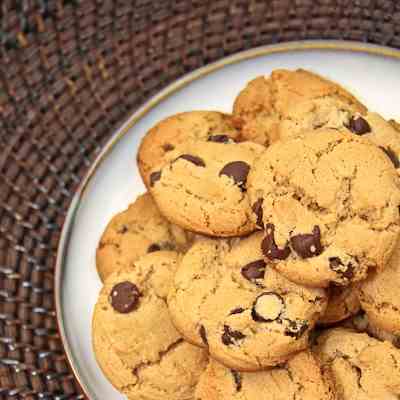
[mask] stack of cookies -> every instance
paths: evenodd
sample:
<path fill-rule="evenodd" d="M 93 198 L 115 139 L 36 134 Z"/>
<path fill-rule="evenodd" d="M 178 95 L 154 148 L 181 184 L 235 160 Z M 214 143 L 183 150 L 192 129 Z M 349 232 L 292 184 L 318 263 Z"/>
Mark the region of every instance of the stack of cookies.
<path fill-rule="evenodd" d="M 158 123 L 144 137 L 138 153 L 138 165 L 148 192 L 138 197 L 129 208 L 112 218 L 102 236 L 97 251 L 97 268 L 104 285 L 95 307 L 93 321 L 93 346 L 99 365 L 110 382 L 131 400 L 325 400 L 332 399 L 355 400 L 400 399 L 400 302 L 397 292 L 400 282 L 400 168 L 400 126 L 370 111 L 351 94 L 340 86 L 308 71 L 279 70 L 248 83 L 235 100 L 232 115 L 214 111 L 193 111 L 172 116 Z"/>

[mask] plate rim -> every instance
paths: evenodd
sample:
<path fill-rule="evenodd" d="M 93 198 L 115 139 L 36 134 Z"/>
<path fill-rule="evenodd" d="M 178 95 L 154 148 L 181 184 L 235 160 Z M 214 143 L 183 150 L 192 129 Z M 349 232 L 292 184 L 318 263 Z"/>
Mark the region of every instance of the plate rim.
<path fill-rule="evenodd" d="M 192 82 L 225 67 L 242 61 L 276 53 L 297 52 L 308 50 L 327 50 L 346 51 L 376 55 L 400 60 L 400 50 L 390 47 L 354 41 L 328 40 L 304 40 L 261 46 L 239 52 L 199 68 L 175 80 L 140 106 L 110 137 L 92 163 L 73 196 L 66 214 L 57 248 L 54 277 L 54 294 L 56 321 L 66 359 L 75 380 L 86 398 L 91 399 L 87 385 L 80 376 L 76 365 L 75 365 L 73 352 L 67 338 L 62 308 L 62 277 L 65 270 L 66 255 L 76 216 L 80 203 L 91 180 L 104 160 L 114 147 L 128 132 L 139 121 L 161 102 Z"/>

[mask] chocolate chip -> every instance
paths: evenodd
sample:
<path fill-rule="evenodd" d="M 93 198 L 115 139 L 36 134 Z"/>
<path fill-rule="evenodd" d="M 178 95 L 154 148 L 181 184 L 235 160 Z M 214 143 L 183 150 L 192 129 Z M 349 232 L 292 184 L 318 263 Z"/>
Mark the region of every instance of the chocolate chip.
<path fill-rule="evenodd" d="M 354 277 L 354 267 L 352 263 L 350 262 L 345 266 L 339 257 L 330 257 L 329 259 L 329 263 L 330 267 L 333 271 L 350 280 Z"/>
<path fill-rule="evenodd" d="M 110 302 L 115 311 L 122 313 L 128 313 L 136 309 L 138 305 L 139 299 L 141 295 L 136 285 L 128 281 L 123 282 L 119 283 L 112 288 L 110 295 Z"/>
<path fill-rule="evenodd" d="M 246 265 L 241 269 L 241 273 L 244 278 L 250 281 L 253 281 L 257 279 L 262 279 L 264 278 L 266 263 L 262 260 L 257 260 Z"/>
<path fill-rule="evenodd" d="M 391 161 L 396 169 L 400 167 L 400 162 L 398 157 L 394 151 L 389 147 L 386 148 L 382 146 L 378 146 L 381 148 Z"/>
<path fill-rule="evenodd" d="M 128 231 L 128 227 L 125 225 L 124 225 L 116 232 L 119 234 L 124 234 Z"/>
<path fill-rule="evenodd" d="M 153 187 L 155 183 L 161 179 L 161 171 L 158 171 L 151 173 L 150 178 L 150 186 Z"/>
<path fill-rule="evenodd" d="M 208 342 L 206 330 L 204 326 L 202 324 L 199 329 L 199 334 L 203 342 L 206 346 L 208 346 Z"/>
<path fill-rule="evenodd" d="M 266 257 L 272 260 L 277 259 L 281 260 L 285 260 L 290 254 L 290 248 L 287 242 L 283 249 L 280 249 L 276 244 L 274 236 L 274 232 L 275 228 L 273 224 L 266 224 L 266 235 L 263 240 L 261 244 L 261 248 L 265 257 Z"/>
<path fill-rule="evenodd" d="M 158 244 L 154 243 L 150 245 L 147 250 L 148 253 L 160 251 L 161 249 L 161 248 Z"/>
<path fill-rule="evenodd" d="M 235 161 L 227 164 L 220 170 L 219 176 L 225 175 L 233 179 L 234 183 L 239 186 L 244 191 L 247 178 L 248 174 L 250 170 L 250 166 L 246 163 L 241 161 Z"/>
<path fill-rule="evenodd" d="M 162 145 L 162 149 L 163 147 L 164 152 L 168 152 L 174 150 L 175 148 L 172 144 L 168 143 L 166 143 Z"/>
<path fill-rule="evenodd" d="M 321 238 L 320 229 L 318 226 L 314 226 L 312 234 L 300 234 L 293 236 L 290 240 L 291 245 L 293 249 L 300 257 L 304 258 L 308 258 L 312 257 L 317 256 L 322 253 L 323 248 L 321 244 Z"/>
<path fill-rule="evenodd" d="M 289 325 L 285 328 L 285 335 L 296 338 L 297 339 L 301 337 L 305 332 L 308 328 L 308 324 L 307 321 L 303 320 L 293 320 L 295 321 L 289 320 L 285 320 L 287 321 Z"/>
<path fill-rule="evenodd" d="M 285 308 L 285 304 L 283 298 L 279 295 L 273 292 L 264 292 L 257 297 L 253 305 L 252 312 L 252 317 L 254 321 L 261 322 L 271 322 L 276 320 L 280 317 L 283 312 Z"/>
<path fill-rule="evenodd" d="M 205 162 L 199 157 L 188 154 L 184 154 L 180 156 L 175 160 L 183 159 L 197 166 L 201 167 L 205 167 Z"/>
<path fill-rule="evenodd" d="M 252 205 L 252 211 L 256 214 L 257 218 L 256 225 L 261 228 L 264 228 L 263 217 L 263 210 L 262 208 L 263 200 L 264 199 L 260 198 Z"/>
<path fill-rule="evenodd" d="M 224 324 L 224 332 L 221 337 L 221 339 L 224 345 L 230 345 L 235 343 L 235 341 L 243 340 L 246 337 L 242 332 L 233 330 L 228 326 Z"/>
<path fill-rule="evenodd" d="M 235 141 L 231 138 L 229 136 L 220 134 L 221 135 L 215 135 L 209 136 L 208 141 L 212 142 L 221 143 L 228 143 L 233 142 Z"/>
<path fill-rule="evenodd" d="M 229 315 L 233 315 L 242 313 L 246 310 L 240 307 L 237 308 L 233 309 L 230 313 Z"/>
<path fill-rule="evenodd" d="M 238 371 L 234 370 L 230 369 L 232 370 L 230 370 L 233 377 L 235 383 L 236 389 L 237 392 L 241 391 L 242 387 L 242 379 L 241 375 Z"/>
<path fill-rule="evenodd" d="M 357 117 L 352 117 L 349 122 L 348 126 L 351 131 L 358 135 L 363 135 L 368 133 L 371 132 L 371 128 L 368 122 L 363 118 L 359 116 Z"/>

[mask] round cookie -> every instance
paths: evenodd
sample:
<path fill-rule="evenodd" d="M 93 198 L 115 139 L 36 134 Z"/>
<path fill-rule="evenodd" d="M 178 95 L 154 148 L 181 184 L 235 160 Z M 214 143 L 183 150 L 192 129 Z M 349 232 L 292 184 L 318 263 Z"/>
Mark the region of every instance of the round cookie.
<path fill-rule="evenodd" d="M 96 253 L 96 262 L 97 270 L 102 281 L 103 281 L 112 273 L 120 269 L 128 267 L 140 257 L 150 252 L 162 250 L 184 250 L 188 247 L 190 240 L 190 235 L 177 226 L 172 225 L 161 215 L 154 202 L 150 193 L 141 195 L 124 211 L 119 213 L 112 218 L 108 224 L 100 240 Z"/>
<path fill-rule="evenodd" d="M 189 342 L 199 346 L 207 347 L 211 357 L 234 369 L 244 371 L 255 371 L 287 361 L 293 354 L 307 348 L 309 334 L 319 317 L 324 313 L 328 297 L 323 289 L 306 288 L 290 282 L 263 262 L 260 247 L 262 233 L 258 232 L 244 239 L 222 240 L 203 239 L 198 241 L 185 255 L 176 274 L 173 287 L 168 298 L 168 303 L 172 320 L 176 327 Z"/>
<path fill-rule="evenodd" d="M 386 268 L 378 273 L 374 273 L 365 281 L 360 284 L 358 290 L 358 294 L 362 309 L 366 312 L 370 324 L 379 330 L 382 330 L 400 337 L 400 300 L 399 296 L 400 278 L 400 242 L 398 242 L 394 252 Z"/>
<path fill-rule="evenodd" d="M 304 400 L 332 400 L 336 399 L 334 388 L 331 378 L 321 370 L 320 364 L 310 351 L 305 351 L 296 355 L 284 365 L 268 370 L 250 373 L 240 372 L 230 369 L 211 359 L 206 371 L 201 376 L 195 392 L 195 400 L 285 400 L 289 399 Z"/>
<path fill-rule="evenodd" d="M 182 399 L 193 400 L 194 387 L 207 364 L 207 355 L 204 350 L 186 343 L 174 327 L 170 319 L 166 302 L 166 298 L 172 282 L 174 273 L 177 267 L 178 257 L 174 252 L 161 251 L 144 256 L 135 263 L 134 268 L 115 272 L 108 277 L 98 299 L 93 315 L 92 334 L 94 351 L 99 365 L 110 382 L 122 393 L 133 399 L 171 400 Z"/>
<path fill-rule="evenodd" d="M 241 91 L 234 103 L 233 112 L 237 126 L 240 126 L 242 138 L 264 145 L 268 145 L 279 139 L 296 136 L 306 131 L 310 132 L 321 127 L 339 129 L 349 124 L 353 115 L 357 113 L 364 114 L 367 110 L 354 96 L 337 84 L 308 71 L 302 70 L 291 71 L 282 69 L 273 71 L 270 76 L 260 76 L 248 83 L 247 87 Z"/>
<path fill-rule="evenodd" d="M 194 140 L 206 141 L 210 139 L 213 140 L 223 140 L 223 136 L 230 138 L 234 140 L 238 138 L 239 133 L 235 126 L 231 115 L 213 111 L 191 111 L 177 114 L 164 119 L 158 123 L 151 129 L 147 133 L 142 141 L 138 152 L 137 159 L 140 173 L 146 186 L 150 188 L 150 173 L 155 169 L 161 167 L 171 159 L 171 152 L 189 141 Z"/>
<path fill-rule="evenodd" d="M 324 369 L 330 370 L 335 382 L 338 398 L 345 400 L 362 400 L 395 399 L 400 396 L 400 351 L 388 342 L 381 342 L 363 333 L 358 333 L 342 328 L 337 328 L 324 332 L 317 340 L 317 345 L 314 350 L 321 360 Z"/>
<path fill-rule="evenodd" d="M 246 184 L 247 176 L 255 159 L 265 150 L 263 146 L 248 142 L 239 143 L 203 142 L 197 141 L 180 148 L 175 154 L 173 160 L 164 166 L 161 170 L 152 172 L 151 192 L 160 210 L 171 222 L 187 230 L 214 236 L 237 236 L 249 233 L 254 230 L 255 226 L 251 218 L 252 213 L 246 191 Z"/>
<path fill-rule="evenodd" d="M 360 309 L 360 304 L 358 298 L 357 292 L 352 285 L 346 287 L 338 286 L 333 286 L 329 288 L 329 301 L 325 313 L 322 317 L 318 322 L 319 324 L 326 325 L 337 323 L 358 313 Z"/>
<path fill-rule="evenodd" d="M 369 268 L 383 270 L 393 252 L 399 233 L 399 216 L 400 192 L 399 178 L 388 157 L 379 148 L 367 141 L 349 133 L 330 130 L 321 130 L 311 135 L 276 143 L 268 148 L 256 162 L 249 174 L 247 186 L 257 225 L 264 227 L 265 235 L 262 246 L 265 257 L 272 262 L 275 268 L 289 279 L 300 284 L 318 287 L 326 287 L 331 283 L 338 285 L 346 285 L 366 278 Z"/>

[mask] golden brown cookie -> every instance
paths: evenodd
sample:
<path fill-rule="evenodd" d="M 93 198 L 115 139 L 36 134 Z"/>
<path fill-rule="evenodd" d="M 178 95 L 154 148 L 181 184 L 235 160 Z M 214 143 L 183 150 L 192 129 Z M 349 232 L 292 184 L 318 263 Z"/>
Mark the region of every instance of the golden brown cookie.
<path fill-rule="evenodd" d="M 370 269 L 384 270 L 395 247 L 400 230 L 399 212 L 400 198 L 400 184 L 398 175 L 391 162 L 383 151 L 365 139 L 349 133 L 332 130 L 321 130 L 311 135 L 279 142 L 269 147 L 255 163 L 248 177 L 247 188 L 258 225 L 264 228 L 265 236 L 262 246 L 266 259 L 272 261 L 275 268 L 289 279 L 300 284 L 318 287 L 328 287 L 331 283 L 344 286 L 366 278 Z"/>
<path fill-rule="evenodd" d="M 238 138 L 239 132 L 235 127 L 231 115 L 215 111 L 190 111 L 171 116 L 157 123 L 152 129 L 148 131 L 141 143 L 138 154 L 137 160 L 142 178 L 146 186 L 150 188 L 150 173 L 159 168 L 171 160 L 171 152 L 190 141 L 225 140 L 229 138 L 233 140 Z"/>
<path fill-rule="evenodd" d="M 340 129 L 349 124 L 354 113 L 364 114 L 367 110 L 353 95 L 337 84 L 311 72 L 302 69 L 291 71 L 282 69 L 273 71 L 270 76 L 260 76 L 248 83 L 235 100 L 233 112 L 237 126 L 241 126 L 241 133 L 244 139 L 256 142 L 267 146 L 279 139 L 297 136 L 305 131 L 310 132 L 321 127 Z"/>
<path fill-rule="evenodd" d="M 315 324 L 325 310 L 327 301 L 326 292 L 322 289 L 307 288 L 290 282 L 278 273 L 262 260 L 260 245 L 263 233 L 256 233 L 242 240 L 234 239 L 233 241 L 204 239 L 196 242 L 183 258 L 175 277 L 174 283 L 168 298 L 168 303 L 173 323 L 188 341 L 199 346 L 207 347 L 212 357 L 232 368 L 243 371 L 256 371 L 285 362 L 295 353 L 307 348 L 309 335 Z"/>
<path fill-rule="evenodd" d="M 304 351 L 293 357 L 285 364 L 268 370 L 251 373 L 241 372 L 230 369 L 211 359 L 206 370 L 201 377 L 195 392 L 195 400 L 287 400 L 291 399 L 300 400 L 335 400 L 336 396 L 334 387 L 331 377 L 322 370 L 319 362 L 310 351 Z"/>
<path fill-rule="evenodd" d="M 147 193 L 140 196 L 124 211 L 114 216 L 108 224 L 100 240 L 96 254 L 96 266 L 100 277 L 103 281 L 112 273 L 122 268 L 127 268 L 140 257 L 147 253 L 162 250 L 172 250 L 183 251 L 188 247 L 191 236 L 182 229 L 168 222 L 159 212 L 150 194 Z"/>
<path fill-rule="evenodd" d="M 325 331 L 318 339 L 315 353 L 320 357 L 324 369 L 330 370 L 335 382 L 335 385 L 339 399 L 346 400 L 370 400 L 397 399 L 400 395 L 400 351 L 388 342 L 381 342 L 364 334 L 341 328 Z"/>
<path fill-rule="evenodd" d="M 192 400 L 195 386 L 208 361 L 206 352 L 183 341 L 171 322 L 166 302 L 166 297 L 172 283 L 179 257 L 175 252 L 160 251 L 148 254 L 137 260 L 131 269 L 115 272 L 108 277 L 100 294 L 94 311 L 92 329 L 93 346 L 97 361 L 104 374 L 117 389 L 132 399 L 175 400 Z"/>
<path fill-rule="evenodd" d="M 246 179 L 255 159 L 266 149 L 262 146 L 249 142 L 236 143 L 230 142 L 197 141 L 183 145 L 175 153 L 173 160 L 165 165 L 162 169 L 152 172 L 150 190 L 159 209 L 168 220 L 185 229 L 207 235 L 228 237 L 244 235 L 253 231 L 255 227 L 251 217 L 252 213 L 246 190 Z"/>

